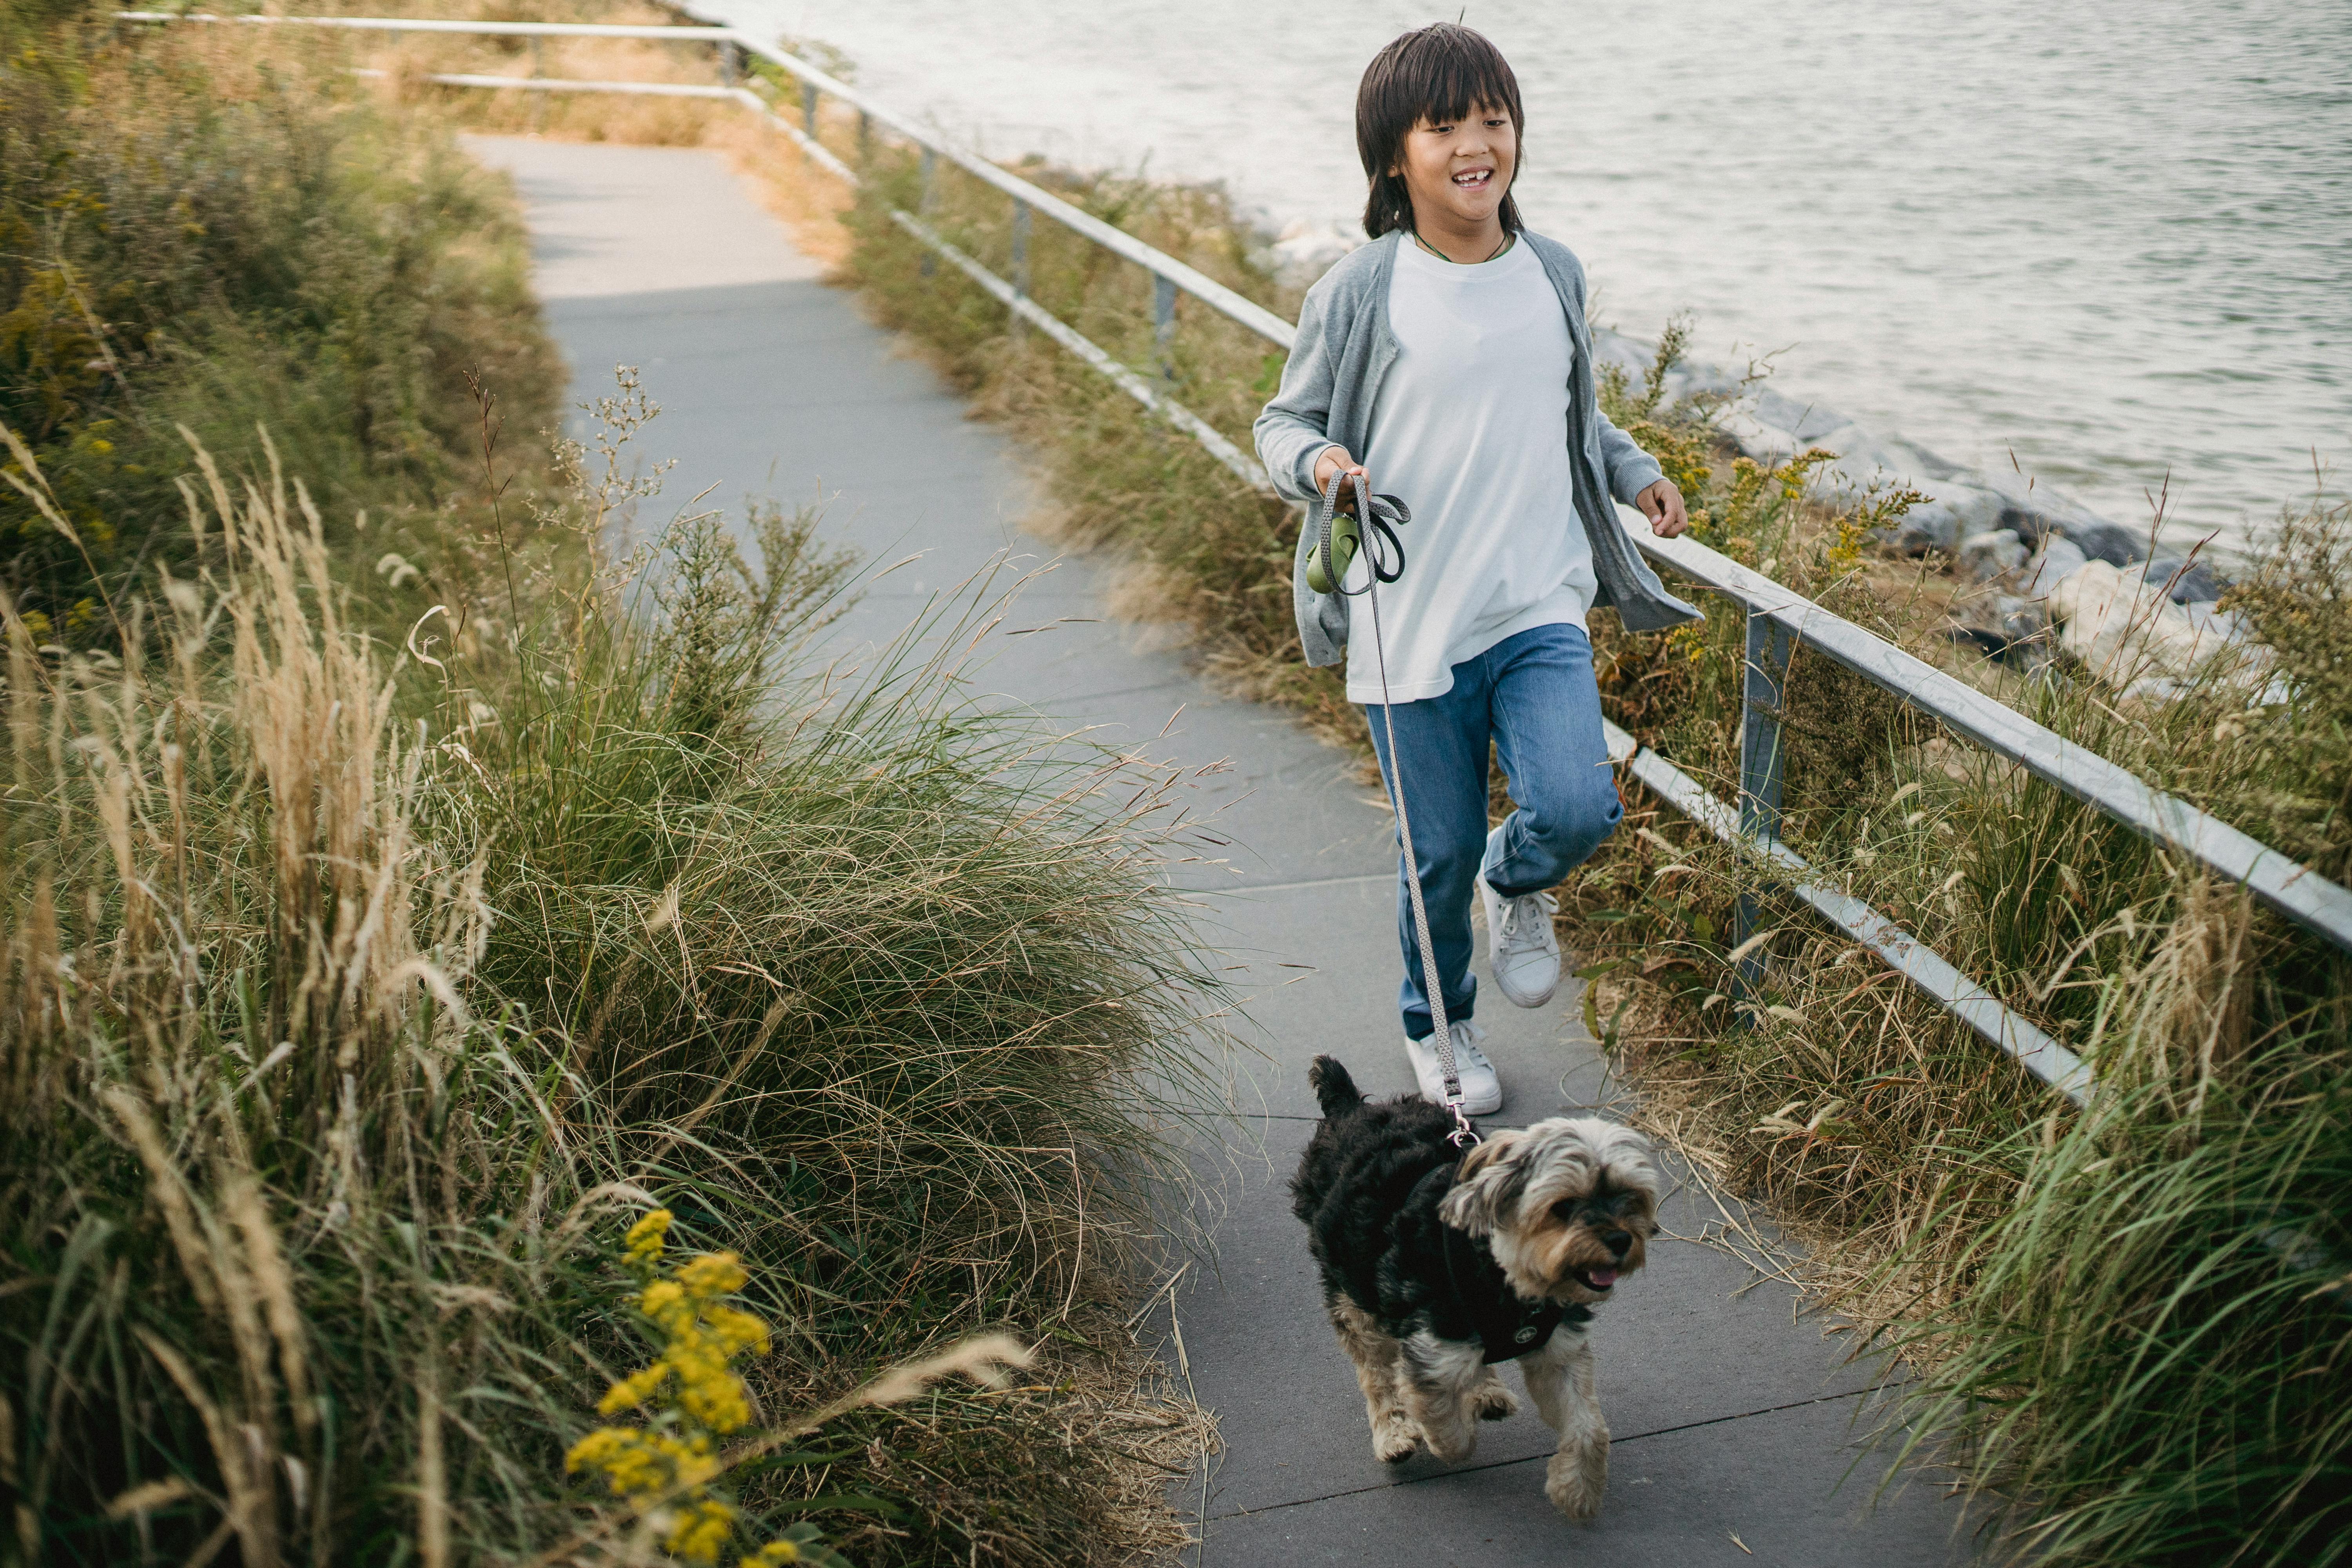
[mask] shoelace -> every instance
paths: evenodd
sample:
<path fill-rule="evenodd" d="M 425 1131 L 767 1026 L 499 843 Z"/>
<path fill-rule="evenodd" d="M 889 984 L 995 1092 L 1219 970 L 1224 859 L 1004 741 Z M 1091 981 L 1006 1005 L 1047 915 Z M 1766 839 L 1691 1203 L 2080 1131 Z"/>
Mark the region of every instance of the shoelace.
<path fill-rule="evenodd" d="M 1551 893 L 1544 892 L 1506 900 L 1501 931 L 1496 933 L 1497 945 L 1514 948 L 1533 943 L 1539 945 L 1539 938 L 1524 929 L 1528 907 L 1533 903 L 1539 911 L 1544 924 L 1548 926 L 1557 908 L 1557 900 Z"/>

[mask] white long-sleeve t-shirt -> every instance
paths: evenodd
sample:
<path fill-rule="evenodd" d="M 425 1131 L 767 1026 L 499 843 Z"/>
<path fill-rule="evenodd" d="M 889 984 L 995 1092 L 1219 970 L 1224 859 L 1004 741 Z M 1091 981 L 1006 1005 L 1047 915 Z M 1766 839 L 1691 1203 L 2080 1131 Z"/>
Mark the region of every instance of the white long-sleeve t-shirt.
<path fill-rule="evenodd" d="M 1598 589 L 1589 542 L 1575 513 L 1568 421 L 1573 343 L 1557 292 L 1531 247 L 1518 243 L 1488 262 L 1465 266 L 1433 257 L 1408 240 L 1397 248 L 1389 301 L 1390 321 L 1401 351 L 1380 387 L 1362 461 L 1374 490 L 1403 499 L 1413 520 L 1400 531 L 1408 562 L 1401 580 L 1380 588 L 1380 618 L 1390 700 L 1403 702 L 1442 695 L 1452 687 L 1452 668 L 1519 632 L 1549 624 L 1582 625 Z M 1348 622 L 1347 696 L 1353 702 L 1382 700 L 1370 607 L 1360 597 Z M 1348 587 L 1361 587 L 1366 569 L 1359 563 L 1348 574 Z"/>

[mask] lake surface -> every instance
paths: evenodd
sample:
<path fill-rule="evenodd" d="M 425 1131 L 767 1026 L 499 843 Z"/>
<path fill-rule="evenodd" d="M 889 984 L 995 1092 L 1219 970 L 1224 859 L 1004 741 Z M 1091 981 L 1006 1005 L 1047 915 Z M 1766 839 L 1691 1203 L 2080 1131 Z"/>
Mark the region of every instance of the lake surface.
<path fill-rule="evenodd" d="M 1595 319 L 1646 337 L 1677 310 L 1693 312 L 1701 356 L 1728 367 L 1769 353 L 1778 388 L 1971 465 L 2021 468 L 2122 522 L 2144 526 L 2168 476 L 2168 535 L 2239 543 L 2313 489 L 2315 452 L 2340 492 L 2352 452 L 2352 4 L 2343 0 L 2053 0 L 1592 3 L 1486 0 L 1465 17 L 1501 44 L 1519 73 L 1529 120 L 1519 198 L 1531 224 L 1579 250 L 1596 287 Z M 1388 37 L 1432 15 L 1381 4 L 972 0 L 704 0 L 736 24 L 831 43 L 855 60 L 860 83 L 1000 157 L 1038 151 L 1061 162 L 1221 181 L 1270 225 L 1350 223 L 1361 211 L 1351 103 L 1363 64 Z"/>

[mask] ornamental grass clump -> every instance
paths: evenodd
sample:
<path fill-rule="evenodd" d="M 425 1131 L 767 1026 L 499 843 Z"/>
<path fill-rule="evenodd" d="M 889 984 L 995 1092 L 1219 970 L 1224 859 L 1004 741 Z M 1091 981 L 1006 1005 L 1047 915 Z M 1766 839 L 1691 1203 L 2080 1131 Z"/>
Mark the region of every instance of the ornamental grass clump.
<path fill-rule="evenodd" d="M 2116 1037 L 2100 1049 L 2101 1092 L 2079 1119 L 2043 1118 L 1988 1150 L 1988 1162 L 2012 1173 L 2009 1203 L 1988 1216 L 1933 1211 L 1914 1252 L 1946 1257 L 1965 1287 L 1894 1339 L 1932 1373 L 1912 1386 L 1899 1415 L 1985 1493 L 2007 1502 L 1999 1520 L 2003 1556 L 2045 1564 L 2328 1564 L 2352 1555 L 2352 1111 L 2341 1005 L 2315 1008 L 2249 1042 L 2231 1026 L 2231 993 L 2253 978 L 2218 970 L 2207 932 L 2169 932 L 2144 966 L 2111 974 L 2099 987 Z"/>
<path fill-rule="evenodd" d="M 523 1552 L 562 1515 L 557 1489 L 535 1478 L 567 1432 L 560 1358 L 597 1309 L 579 1226 L 610 1169 L 565 1140 L 526 1037 L 473 983 L 491 922 L 477 847 L 446 828 L 444 757 L 397 713 L 410 674 L 347 621 L 307 493 L 273 475 L 236 486 L 198 451 L 185 504 L 203 576 L 161 576 L 152 595 L 118 595 L 120 657 L 42 648 L 7 605 L 5 801 L 0 829 L 9 889 L 0 989 L 0 1168 L 9 1289 L 0 1301 L 0 1477 L 16 1524 L 10 1546 L 23 1563 L 177 1562 L 230 1552 L 247 1565 L 340 1559 L 397 1540 L 425 1562 Z"/>
<path fill-rule="evenodd" d="M 709 518 L 684 518 L 630 563 L 563 562 L 579 532 L 513 540 L 515 572 L 385 639 L 369 633 L 308 490 L 276 469 L 233 477 L 195 447 L 184 492 L 191 570 L 111 593 L 114 654 L 40 644 L 9 605 L 0 842 L 9 891 L 0 965 L 0 1491 L 24 1562 L 536 1561 L 556 1542 L 623 1552 L 609 1485 L 593 1494 L 563 1469 L 615 1382 L 718 1443 L 749 1410 L 814 1410 L 761 1434 L 780 1444 L 838 1420 L 847 1446 L 726 1472 L 754 1563 L 800 1539 L 758 1523 L 772 1515 L 817 1528 L 861 1562 L 1106 1563 L 1175 1532 L 1104 1449 L 1062 1438 L 1150 1403 L 1107 1302 L 1171 1173 L 1160 1108 L 1206 1098 L 1200 1002 L 1213 984 L 1149 868 L 1173 848 L 1151 775 L 989 716 L 942 656 L 904 654 L 861 682 L 826 677 L 814 649 L 845 570 L 805 518 L 762 512 L 748 560 Z M 867 1376 L 966 1332 L 1011 1324 L 1088 1342 L 1036 1387 L 885 1410 Z M 605 1213 L 659 1198 L 706 1257 L 623 1289 L 593 1237 Z M 636 1327 L 660 1334 L 658 1384 L 632 1380 Z M 659 595 L 660 616 L 629 614 L 626 583 Z M 593 515 L 594 489 L 551 521 Z"/>

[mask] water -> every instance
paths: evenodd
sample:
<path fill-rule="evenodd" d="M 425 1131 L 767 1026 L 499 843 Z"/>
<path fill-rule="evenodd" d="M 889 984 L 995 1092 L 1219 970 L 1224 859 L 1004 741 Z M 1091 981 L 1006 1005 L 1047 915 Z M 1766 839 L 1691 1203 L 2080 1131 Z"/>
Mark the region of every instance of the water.
<path fill-rule="evenodd" d="M 2168 477 L 2168 533 L 2240 543 L 2313 489 L 2313 465 L 2352 457 L 2352 5 L 2340 0 L 1841 0 L 1579 4 L 1485 0 L 1465 18 L 1501 44 L 1519 73 L 1528 113 L 1528 160 L 1517 191 L 1530 223 L 1579 249 L 1596 286 L 1595 319 L 1647 337 L 1675 310 L 1694 311 L 1702 356 L 1730 366 L 1769 353 L 1780 389 L 1969 464 L 2021 468 L 2120 521 L 2144 526 Z M 1353 87 L 1372 51 L 1428 15 L 1383 4 L 971 0 L 721 0 L 709 6 L 741 25 L 828 41 L 856 60 L 860 83 L 1000 156 L 1035 151 L 1067 162 L 1223 182 L 1273 224 L 1348 222 L 1360 213 L 1362 181 L 1352 142 Z"/>

